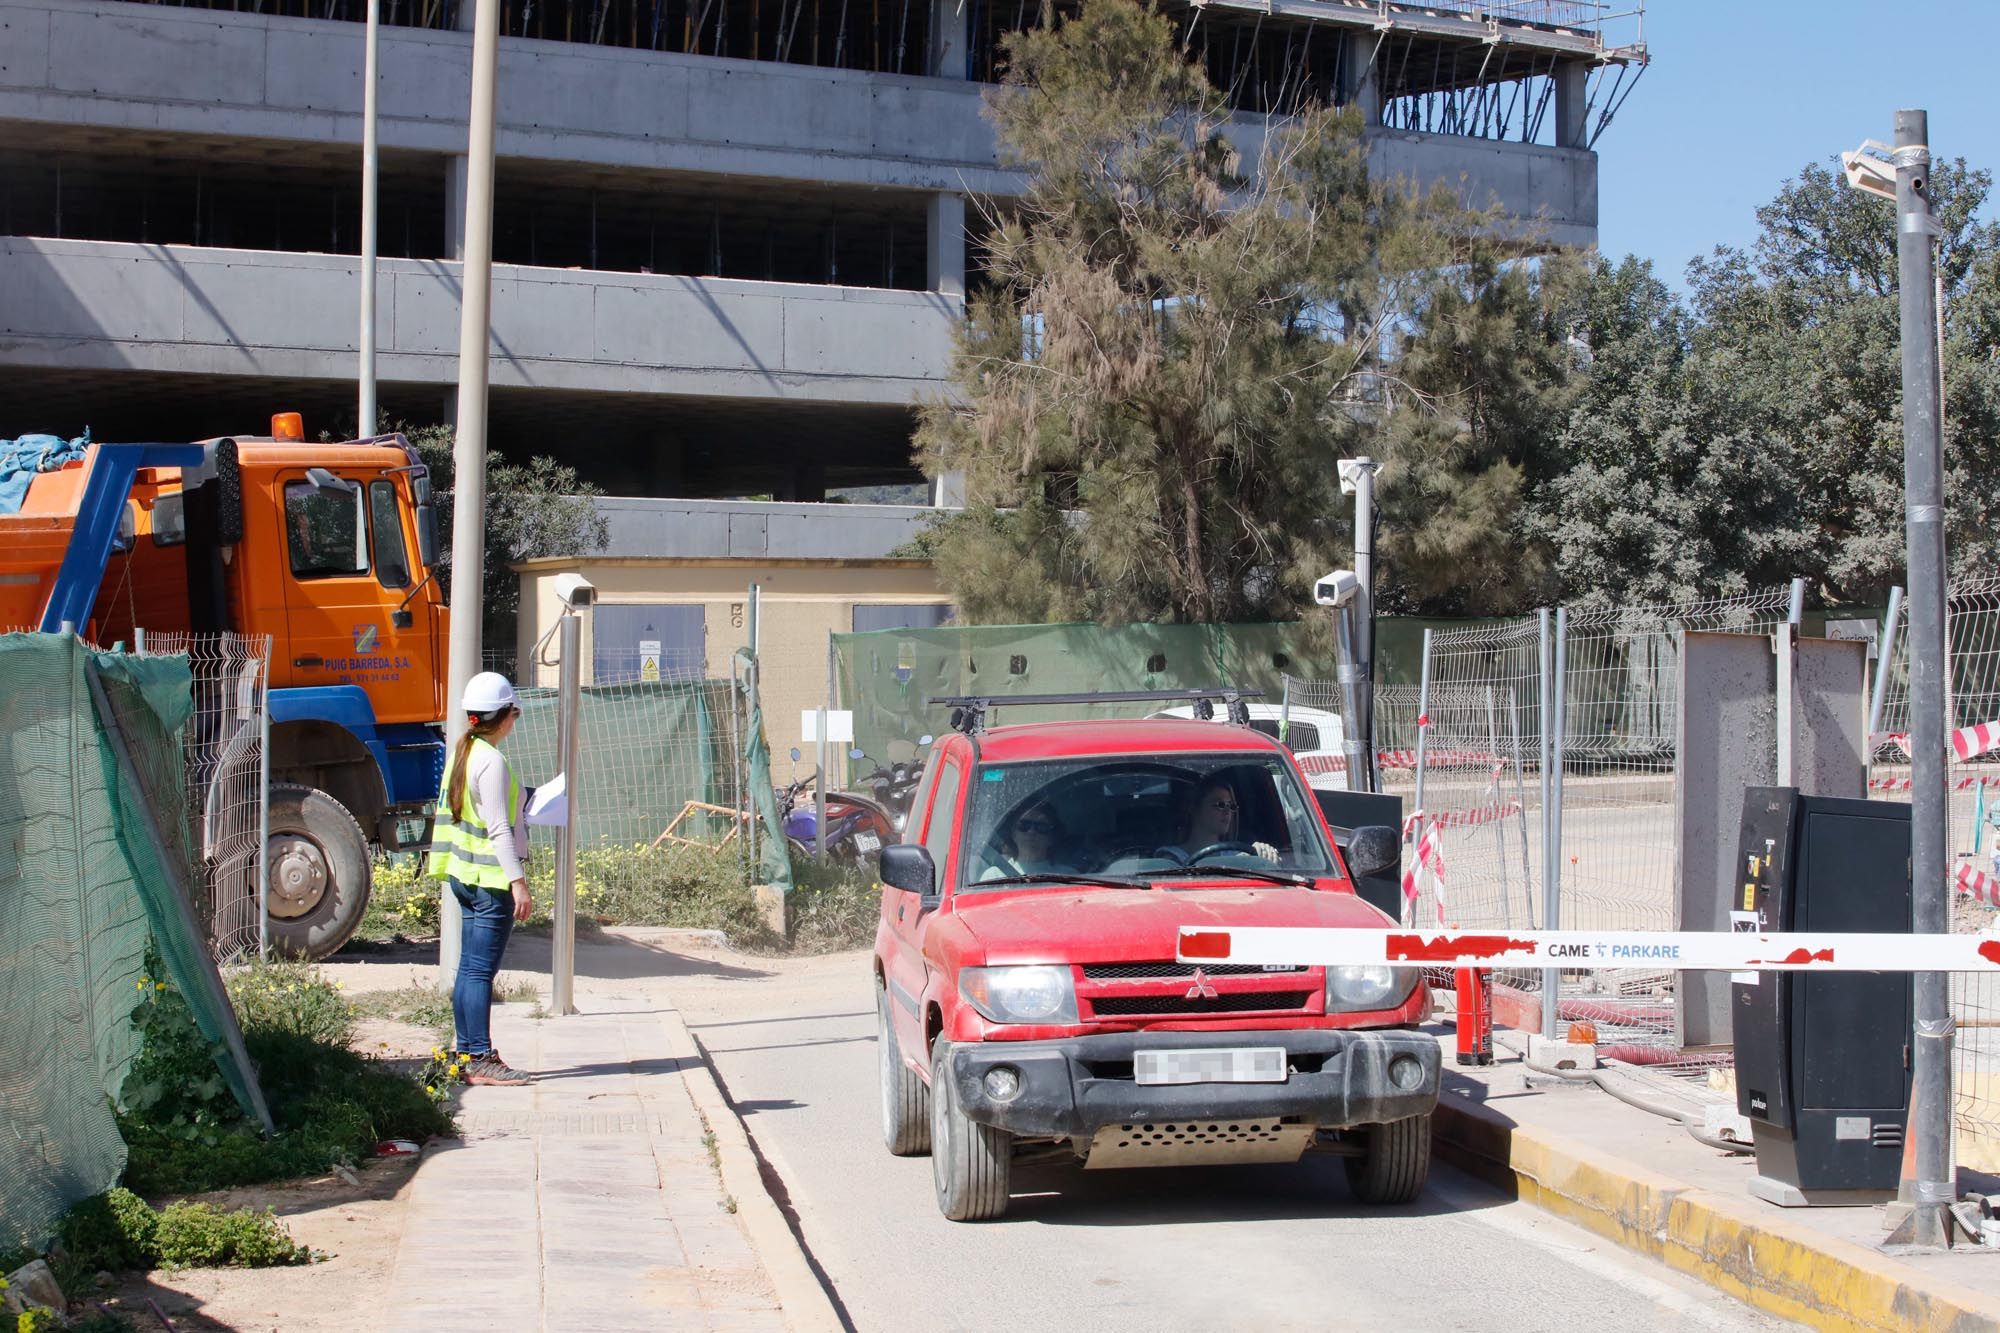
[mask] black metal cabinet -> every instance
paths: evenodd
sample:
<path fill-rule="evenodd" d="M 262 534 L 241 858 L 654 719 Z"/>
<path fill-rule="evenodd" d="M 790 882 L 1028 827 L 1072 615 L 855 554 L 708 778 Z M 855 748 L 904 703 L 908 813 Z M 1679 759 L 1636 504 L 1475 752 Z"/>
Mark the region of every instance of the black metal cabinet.
<path fill-rule="evenodd" d="M 1912 978 L 1906 973 L 1764 974 L 1740 974 L 1731 987 L 1739 1112 L 1751 1119 L 1760 1175 L 1751 1192 L 1785 1204 L 1874 1202 L 1897 1187 L 1910 1086 L 1908 1047 L 1913 1009 Z M 1736 928 L 1765 932 L 1907 933 L 1911 932 L 1910 807 L 1906 804 L 1804 796 L 1792 788 L 1756 787 L 1746 789 L 1736 870 L 1741 879 L 1732 906 L 1753 919 L 1739 919 Z"/>

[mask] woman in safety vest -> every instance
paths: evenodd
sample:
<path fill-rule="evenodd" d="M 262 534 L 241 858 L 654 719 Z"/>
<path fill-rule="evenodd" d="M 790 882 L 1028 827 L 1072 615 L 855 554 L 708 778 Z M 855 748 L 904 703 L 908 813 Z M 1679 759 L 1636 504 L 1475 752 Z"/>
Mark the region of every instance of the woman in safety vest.
<path fill-rule="evenodd" d="M 510 734 L 521 711 L 513 688 L 504 675 L 483 671 L 468 682 L 461 702 L 470 728 L 458 742 L 441 784 L 430 855 L 430 876 L 445 881 L 461 906 L 461 950 L 452 995 L 455 1034 L 453 1052 L 471 1057 L 464 1077 L 471 1084 L 524 1085 L 531 1076 L 508 1067 L 490 1042 L 490 1023 L 493 983 L 515 921 L 527 921 L 533 908 L 523 863 L 527 848 L 522 822 L 523 788 L 496 744 Z"/>

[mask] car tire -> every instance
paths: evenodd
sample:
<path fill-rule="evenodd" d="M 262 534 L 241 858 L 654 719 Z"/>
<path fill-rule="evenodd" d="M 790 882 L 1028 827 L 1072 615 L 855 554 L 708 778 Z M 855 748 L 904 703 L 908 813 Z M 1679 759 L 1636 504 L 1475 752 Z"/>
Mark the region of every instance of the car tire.
<path fill-rule="evenodd" d="M 921 1156 L 931 1151 L 931 1119 L 930 1090 L 919 1073 L 905 1063 L 894 1030 L 886 987 L 878 986 L 878 1056 L 880 1067 L 882 1131 L 884 1143 L 890 1153 L 897 1156 Z"/>
<path fill-rule="evenodd" d="M 1343 1161 L 1350 1189 L 1359 1203 L 1371 1205 L 1398 1205 L 1413 1202 L 1421 1195 L 1427 1180 L 1431 1154 L 1431 1117 L 1427 1114 L 1368 1127 L 1365 1154 Z"/>
<path fill-rule="evenodd" d="M 334 953 L 355 933 L 366 911 L 372 887 L 372 868 L 367 841 L 351 812 L 325 792 L 306 786 L 274 783 L 270 790 L 268 816 L 270 877 L 268 936 L 274 953 L 317 961 Z"/>
<path fill-rule="evenodd" d="M 949 1043 L 940 1040 L 936 1045 L 932 1066 L 931 1095 L 931 1150 L 934 1184 L 939 1210 L 950 1221 L 973 1221 L 997 1218 L 1006 1212 L 1010 1199 L 1012 1137 L 1008 1132 L 971 1121 L 962 1111 L 949 1074 Z"/>

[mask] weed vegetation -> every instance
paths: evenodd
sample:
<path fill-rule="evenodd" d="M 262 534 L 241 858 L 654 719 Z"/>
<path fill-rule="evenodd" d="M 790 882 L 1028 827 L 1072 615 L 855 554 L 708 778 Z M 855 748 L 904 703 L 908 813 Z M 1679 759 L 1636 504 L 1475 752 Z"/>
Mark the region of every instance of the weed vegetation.
<path fill-rule="evenodd" d="M 142 1050 L 124 1085 L 118 1115 L 129 1153 L 124 1184 L 144 1195 L 187 1194 L 318 1174 L 365 1159 L 381 1139 L 400 1138 L 419 1140 L 451 1131 L 450 1119 L 424 1081 L 355 1052 L 348 1043 L 355 1014 L 338 987 L 310 965 L 274 964 L 234 972 L 228 988 L 277 1133 L 266 1138 L 239 1104 L 223 1077 L 214 1046 L 200 1030 L 179 991 L 149 975 L 142 980 L 134 1015 Z"/>
<path fill-rule="evenodd" d="M 881 896 L 872 868 L 795 857 L 790 936 L 781 936 L 766 926 L 739 859 L 695 846 L 634 844 L 580 850 L 577 867 L 578 922 L 583 933 L 600 926 L 652 926 L 721 930 L 736 947 L 754 952 L 818 954 L 866 946 L 873 938 Z M 435 938 L 438 927 L 439 883 L 420 874 L 418 857 L 402 856 L 377 862 L 369 911 L 358 936 L 368 942 Z M 536 848 L 527 865 L 536 911 L 520 929 L 531 932 L 549 928 L 554 897 L 554 857 L 546 848 Z"/>

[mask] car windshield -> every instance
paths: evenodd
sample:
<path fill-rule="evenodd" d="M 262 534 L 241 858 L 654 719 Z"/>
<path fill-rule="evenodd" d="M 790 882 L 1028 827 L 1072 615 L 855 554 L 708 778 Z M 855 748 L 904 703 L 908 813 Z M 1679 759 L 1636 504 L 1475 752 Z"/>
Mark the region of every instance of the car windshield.
<path fill-rule="evenodd" d="M 1288 763 L 1274 754 L 1205 753 L 1173 756 L 1125 757 L 982 765 L 976 773 L 968 811 L 964 887 L 970 890 L 1032 876 L 1087 874 L 1169 879 L 1196 865 L 1226 873 L 1232 866 L 1258 876 L 1331 874 L 1333 862 L 1312 806 Z"/>

